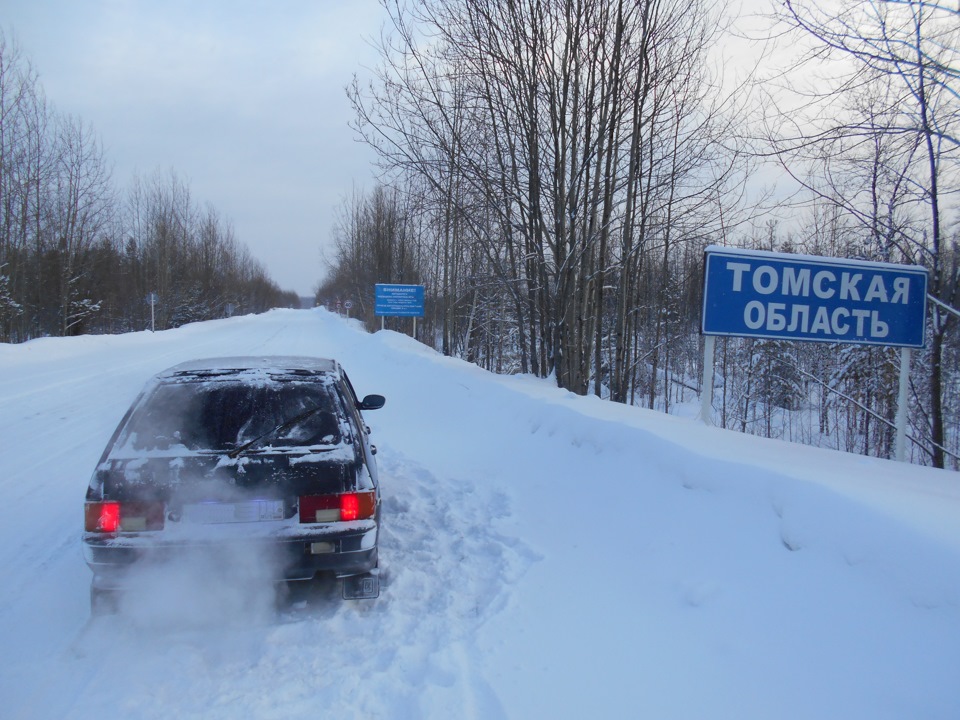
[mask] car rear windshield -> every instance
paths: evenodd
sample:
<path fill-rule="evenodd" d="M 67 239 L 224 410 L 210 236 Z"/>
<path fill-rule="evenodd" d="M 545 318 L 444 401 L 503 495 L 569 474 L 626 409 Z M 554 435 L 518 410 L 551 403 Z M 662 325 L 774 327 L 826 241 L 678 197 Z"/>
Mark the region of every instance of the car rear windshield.
<path fill-rule="evenodd" d="M 120 446 L 139 450 L 166 450 L 177 446 L 197 451 L 228 451 L 265 435 L 255 447 L 287 447 L 338 444 L 341 434 L 336 410 L 338 403 L 331 383 L 290 380 L 261 380 L 255 383 L 220 379 L 215 381 L 182 381 L 160 384 L 133 413 L 120 440 Z M 279 431 L 275 428 L 296 419 Z"/>

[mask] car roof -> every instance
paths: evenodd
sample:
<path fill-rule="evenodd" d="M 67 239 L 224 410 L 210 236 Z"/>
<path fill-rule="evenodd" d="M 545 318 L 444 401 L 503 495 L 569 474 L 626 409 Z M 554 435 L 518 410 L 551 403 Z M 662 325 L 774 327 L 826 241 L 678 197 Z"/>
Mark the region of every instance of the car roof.
<path fill-rule="evenodd" d="M 270 371 L 282 373 L 292 371 L 307 371 L 311 373 L 335 373 L 339 364 L 333 359 L 304 356 L 241 356 L 239 357 L 219 357 L 191 360 L 172 367 L 158 374 L 158 379 L 200 373 L 200 374 L 221 371 Z"/>

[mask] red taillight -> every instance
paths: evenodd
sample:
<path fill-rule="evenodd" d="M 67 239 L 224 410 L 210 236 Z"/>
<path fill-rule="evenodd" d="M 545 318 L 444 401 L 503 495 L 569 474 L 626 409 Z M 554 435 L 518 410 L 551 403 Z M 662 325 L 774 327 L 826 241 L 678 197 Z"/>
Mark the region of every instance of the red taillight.
<path fill-rule="evenodd" d="M 87 532 L 96 532 L 113 533 L 118 531 L 120 526 L 120 502 L 96 502 L 85 504 L 85 528 Z"/>
<path fill-rule="evenodd" d="M 145 502 L 137 502 L 121 503 L 113 501 L 105 502 L 88 502 L 85 507 L 85 531 L 90 532 L 115 533 L 120 531 L 131 532 L 158 530 L 164 529 L 164 507 L 163 503 Z"/>
<path fill-rule="evenodd" d="M 358 519 L 360 510 L 360 505 L 358 497 L 355 493 L 345 494 L 340 496 L 340 512 L 342 521 L 349 521 Z"/>
<path fill-rule="evenodd" d="M 376 494 L 372 491 L 367 492 L 340 494 L 340 511 L 342 520 L 352 520 L 367 519 L 373 517 L 375 513 Z"/>
<path fill-rule="evenodd" d="M 302 523 L 348 521 L 372 518 L 375 513 L 376 496 L 374 491 L 356 493 L 346 493 L 337 495 L 303 496 L 299 497 L 299 518 Z"/>

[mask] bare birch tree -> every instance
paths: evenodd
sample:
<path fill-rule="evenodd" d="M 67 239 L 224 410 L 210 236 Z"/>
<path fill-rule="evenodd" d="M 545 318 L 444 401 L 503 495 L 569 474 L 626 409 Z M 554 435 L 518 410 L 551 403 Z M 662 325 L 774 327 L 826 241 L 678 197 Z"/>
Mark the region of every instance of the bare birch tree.
<path fill-rule="evenodd" d="M 637 326 L 637 278 L 649 248 L 656 248 L 658 268 L 676 261 L 687 242 L 702 243 L 719 200 L 729 190 L 736 166 L 730 123 L 734 113 L 709 99 L 716 88 L 707 69 L 707 51 L 718 36 L 719 17 L 703 2 L 567 0 L 424 0 L 407 4 L 386 0 L 392 31 L 381 43 L 383 63 L 375 83 L 350 87 L 360 133 L 377 149 L 387 172 L 415 174 L 430 188 L 441 213 L 442 236 L 479 263 L 471 266 L 472 276 L 495 278 L 518 332 L 522 367 L 540 375 L 555 374 L 559 385 L 581 394 L 611 386 L 614 399 L 625 400 L 636 381 L 638 339 L 648 328 Z M 444 301 L 456 303 L 472 295 L 471 318 L 481 294 L 477 286 Z"/>

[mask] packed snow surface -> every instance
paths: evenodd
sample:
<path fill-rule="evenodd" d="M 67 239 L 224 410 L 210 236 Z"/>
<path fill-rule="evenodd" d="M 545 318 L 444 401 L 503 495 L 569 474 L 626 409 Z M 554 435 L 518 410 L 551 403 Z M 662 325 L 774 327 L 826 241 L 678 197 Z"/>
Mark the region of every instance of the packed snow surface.
<path fill-rule="evenodd" d="M 399 333 L 366 334 L 355 321 L 315 310 L 285 311 L 198 324 L 166 332 L 40 340 L 17 346 L 0 345 L 0 568 L 0 718 L 30 718 L 511 718 L 960 719 L 960 475 L 741 435 L 685 419 L 575 396 L 537 378 L 496 376 L 432 351 Z M 83 494 L 100 454 L 122 415 L 150 376 L 181 361 L 214 356 L 267 354 L 330 356 L 343 362 L 359 394 L 384 393 L 387 407 L 365 414 L 377 446 L 384 500 L 383 589 L 376 601 L 342 601 L 333 582 L 277 605 L 267 558 L 235 556 L 142 572 L 113 616 L 88 618 L 89 573 L 80 553 Z"/>

